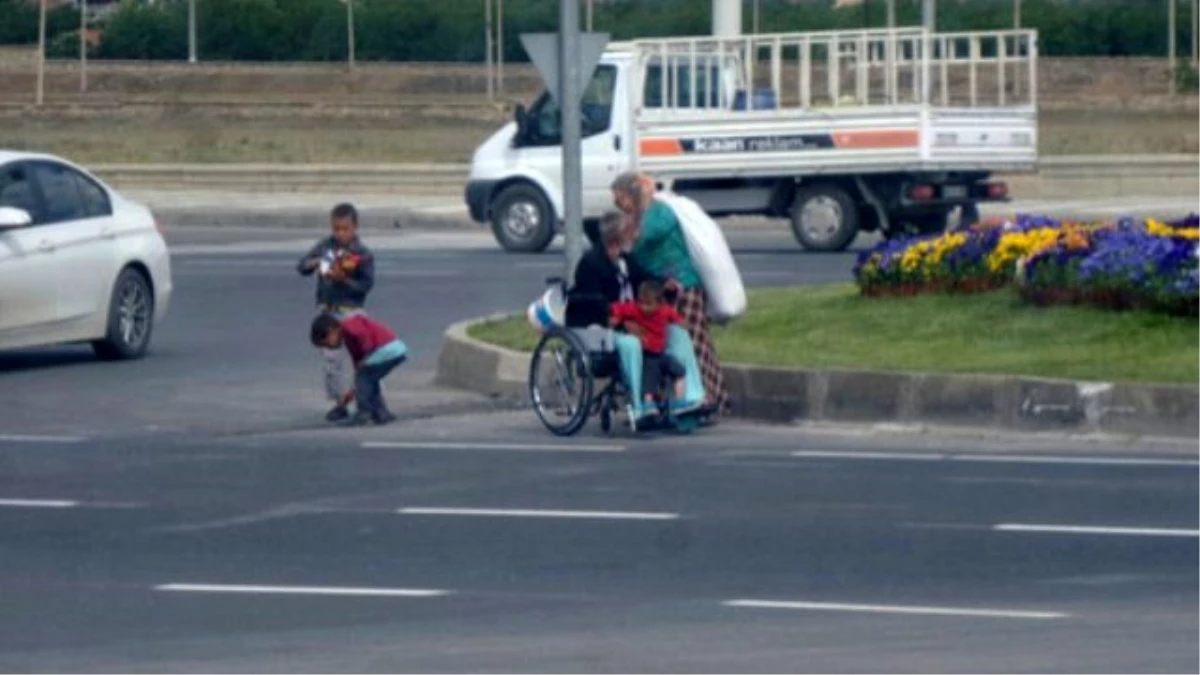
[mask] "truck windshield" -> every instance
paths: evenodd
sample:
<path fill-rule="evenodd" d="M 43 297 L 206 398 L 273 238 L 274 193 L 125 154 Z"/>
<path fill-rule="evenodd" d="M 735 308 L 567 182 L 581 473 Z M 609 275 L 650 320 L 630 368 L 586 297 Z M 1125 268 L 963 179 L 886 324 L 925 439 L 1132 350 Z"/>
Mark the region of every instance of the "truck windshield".
<path fill-rule="evenodd" d="M 610 128 L 616 76 L 616 67 L 609 65 L 601 65 L 597 69 L 592 79 L 586 88 L 581 99 L 582 134 L 584 138 L 605 132 Z M 529 112 L 530 123 L 528 136 L 526 140 L 526 145 L 558 145 L 562 143 L 561 124 L 561 112 L 558 102 L 545 91 L 535 103 Z"/>

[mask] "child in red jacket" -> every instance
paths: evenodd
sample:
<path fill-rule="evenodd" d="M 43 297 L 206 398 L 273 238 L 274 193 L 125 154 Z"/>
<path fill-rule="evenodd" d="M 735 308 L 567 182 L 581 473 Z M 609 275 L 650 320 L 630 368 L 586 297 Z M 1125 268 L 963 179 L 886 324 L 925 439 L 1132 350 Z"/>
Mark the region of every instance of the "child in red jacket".
<path fill-rule="evenodd" d="M 652 403 L 667 378 L 674 380 L 674 395 L 676 402 L 683 399 L 685 370 L 678 360 L 666 353 L 668 325 L 682 323 L 682 318 L 675 308 L 664 301 L 664 285 L 652 279 L 639 284 L 637 301 L 614 303 L 610 309 L 610 326 L 621 327 L 639 339 L 643 350 L 642 387 L 645 403 Z"/>
<path fill-rule="evenodd" d="M 357 412 L 350 422 L 361 425 L 373 422 L 377 424 L 385 424 L 397 419 L 388 409 L 379 384 L 393 369 L 403 363 L 407 357 L 407 347 L 389 328 L 363 314 L 355 314 L 339 319 L 328 313 L 324 313 L 315 318 L 311 327 L 310 339 L 314 346 L 327 349 L 340 349 L 344 346 L 350 355 L 355 367 L 355 396 Z"/>

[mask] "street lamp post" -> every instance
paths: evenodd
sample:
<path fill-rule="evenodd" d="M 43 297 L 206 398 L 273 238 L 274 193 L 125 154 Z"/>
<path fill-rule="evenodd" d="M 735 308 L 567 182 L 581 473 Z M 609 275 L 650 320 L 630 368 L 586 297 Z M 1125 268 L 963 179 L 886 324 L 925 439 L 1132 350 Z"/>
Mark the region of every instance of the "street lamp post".
<path fill-rule="evenodd" d="M 348 56 L 348 69 L 353 70 L 355 66 L 355 50 L 356 52 L 355 37 L 354 0 L 345 0 L 347 7 L 347 34 Z"/>
<path fill-rule="evenodd" d="M 1014 4 L 1013 9 L 1013 19 L 1014 29 L 1021 29 L 1021 0 L 1013 0 Z"/>
<path fill-rule="evenodd" d="M 46 23 L 47 19 L 46 15 L 47 9 L 46 4 L 47 0 L 39 0 L 39 24 L 38 41 L 36 105 L 40 107 L 44 101 L 44 78 L 46 50 Z"/>
<path fill-rule="evenodd" d="M 594 0 L 586 0 L 586 32 L 592 32 L 593 30 Z"/>
<path fill-rule="evenodd" d="M 493 38 L 493 25 L 492 8 L 493 0 L 484 0 L 485 10 L 485 64 L 486 88 L 488 100 L 493 102 L 495 95 L 495 84 L 493 66 L 494 51 Z"/>
<path fill-rule="evenodd" d="M 923 0 L 922 14 L 923 16 L 923 25 L 931 32 L 936 31 L 936 0 Z"/>
<path fill-rule="evenodd" d="M 88 4 L 88 0 L 82 0 L 80 11 L 80 27 L 79 31 L 80 55 L 80 93 L 86 93 L 87 89 L 87 24 Z"/>
<path fill-rule="evenodd" d="M 1176 42 L 1177 20 L 1177 5 L 1176 0 L 1167 0 L 1169 9 L 1168 14 L 1168 57 L 1170 84 L 1170 94 L 1173 96 L 1177 94 L 1176 69 Z"/>
<path fill-rule="evenodd" d="M 497 24 L 496 31 L 497 53 L 497 91 L 498 95 L 503 96 L 504 92 L 504 16 L 504 0 L 497 0 Z"/>
<path fill-rule="evenodd" d="M 196 0 L 188 0 L 188 37 L 189 55 L 188 59 L 189 63 L 194 64 L 198 62 L 197 30 Z"/>
<path fill-rule="evenodd" d="M 760 0 L 752 0 L 752 34 L 758 35 L 760 31 Z"/>
<path fill-rule="evenodd" d="M 887 27 L 890 29 L 896 27 L 896 0 L 887 0 Z"/>

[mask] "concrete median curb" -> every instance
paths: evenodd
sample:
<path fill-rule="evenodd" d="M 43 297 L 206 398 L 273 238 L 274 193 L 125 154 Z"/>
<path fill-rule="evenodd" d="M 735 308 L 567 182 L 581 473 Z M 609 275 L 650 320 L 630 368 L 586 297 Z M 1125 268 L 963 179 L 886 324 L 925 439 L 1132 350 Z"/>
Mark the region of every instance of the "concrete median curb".
<path fill-rule="evenodd" d="M 1080 382 L 1015 376 L 867 372 L 859 371 L 788 369 L 726 364 L 725 373 L 736 417 L 788 425 L 799 421 L 897 424 L 908 426 L 952 427 L 1014 431 L 1196 439 L 1200 423 L 1200 387 L 1166 385 Z M 481 393 L 511 402 L 526 401 L 529 355 L 479 341 L 468 335 L 471 325 L 507 318 L 511 315 L 497 315 L 456 323 L 446 331 L 436 377 L 437 384 Z"/>

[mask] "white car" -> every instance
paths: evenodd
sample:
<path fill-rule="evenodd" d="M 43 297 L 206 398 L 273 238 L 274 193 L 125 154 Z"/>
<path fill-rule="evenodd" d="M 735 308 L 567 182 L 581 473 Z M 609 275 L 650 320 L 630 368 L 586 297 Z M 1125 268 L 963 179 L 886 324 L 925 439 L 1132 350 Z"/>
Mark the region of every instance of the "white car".
<path fill-rule="evenodd" d="M 172 289 L 169 254 L 154 217 L 147 208 L 125 198 L 84 169 L 54 156 L 0 150 L 0 350 L 88 341 L 103 359 L 128 359 L 141 357 L 148 347 L 155 324 L 165 316 Z"/>

